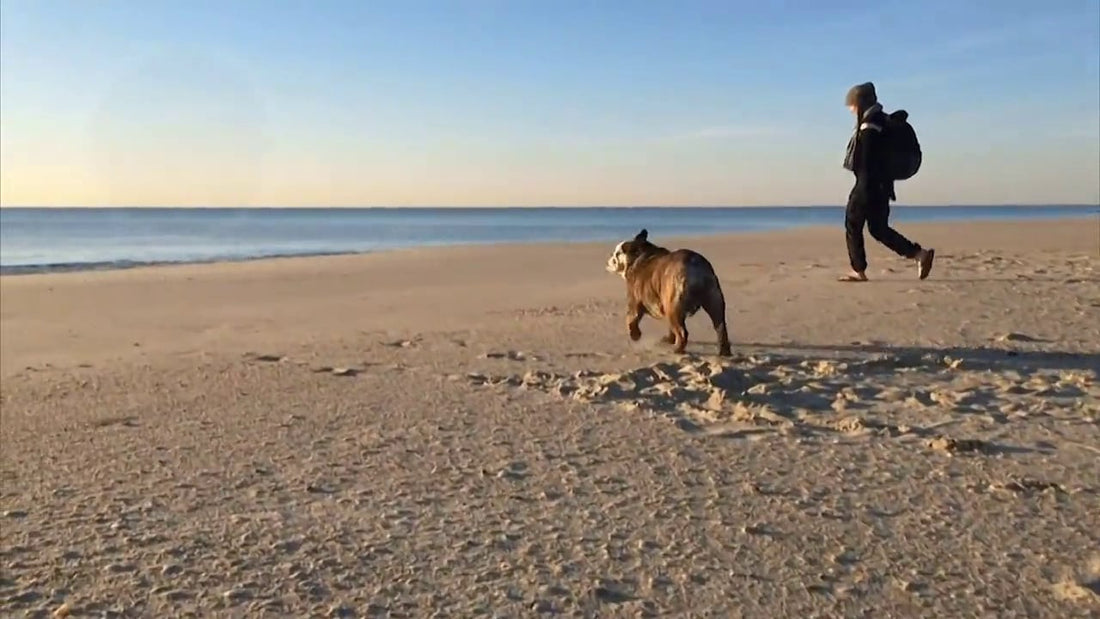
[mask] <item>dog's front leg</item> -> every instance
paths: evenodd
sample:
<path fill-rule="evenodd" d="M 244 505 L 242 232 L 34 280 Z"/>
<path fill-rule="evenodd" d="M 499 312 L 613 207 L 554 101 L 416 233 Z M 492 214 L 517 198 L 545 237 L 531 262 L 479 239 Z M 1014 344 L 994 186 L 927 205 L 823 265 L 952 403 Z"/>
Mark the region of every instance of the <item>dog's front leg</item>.
<path fill-rule="evenodd" d="M 627 327 L 629 336 L 632 341 L 638 341 L 641 337 L 641 332 L 639 326 L 640 321 L 645 313 L 643 304 L 632 299 L 628 299 L 627 310 Z"/>

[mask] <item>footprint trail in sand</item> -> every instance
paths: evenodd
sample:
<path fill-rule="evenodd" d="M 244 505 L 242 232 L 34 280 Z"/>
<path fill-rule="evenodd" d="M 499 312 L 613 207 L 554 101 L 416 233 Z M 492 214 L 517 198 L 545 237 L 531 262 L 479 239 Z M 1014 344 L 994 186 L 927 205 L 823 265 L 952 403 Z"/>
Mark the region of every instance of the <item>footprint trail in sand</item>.
<path fill-rule="evenodd" d="M 560 398 L 668 418 L 688 432 L 756 440 L 771 435 L 811 438 L 830 435 L 939 438 L 926 444 L 931 448 L 951 452 L 992 452 L 1000 448 L 988 442 L 981 449 L 968 447 L 968 439 L 940 437 L 936 429 L 951 425 L 994 427 L 1022 418 L 1044 417 L 1089 423 L 1100 417 L 1100 390 L 1095 369 L 1037 369 L 1019 365 L 999 367 L 933 354 L 918 355 L 882 355 L 858 359 L 815 359 L 795 356 L 753 355 L 730 360 L 684 359 L 677 361 L 662 361 L 623 372 L 584 370 L 565 375 L 535 369 L 522 374 L 491 375 L 472 372 L 465 377 L 470 383 L 500 389 L 542 392 Z"/>

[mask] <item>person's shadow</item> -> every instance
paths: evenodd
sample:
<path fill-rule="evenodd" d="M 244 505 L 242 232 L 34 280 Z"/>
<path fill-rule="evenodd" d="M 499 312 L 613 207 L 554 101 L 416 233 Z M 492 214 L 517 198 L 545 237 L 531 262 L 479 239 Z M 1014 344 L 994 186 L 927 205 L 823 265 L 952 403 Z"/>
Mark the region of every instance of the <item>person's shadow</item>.
<path fill-rule="evenodd" d="M 969 369 L 992 371 L 1007 368 L 1019 370 L 1082 370 L 1100 373 L 1100 352 L 1034 351 L 1022 351 L 990 347 L 963 347 L 955 346 L 941 347 L 895 346 L 884 344 L 819 344 L 740 342 L 734 344 L 735 350 L 751 349 L 755 352 L 789 352 L 808 357 L 825 356 L 830 357 L 886 355 L 901 357 L 920 357 L 935 355 L 961 360 Z M 697 342 L 698 346 L 709 348 L 716 345 L 712 342 Z M 1025 338 L 1030 342 L 1043 342 L 1036 338 Z"/>

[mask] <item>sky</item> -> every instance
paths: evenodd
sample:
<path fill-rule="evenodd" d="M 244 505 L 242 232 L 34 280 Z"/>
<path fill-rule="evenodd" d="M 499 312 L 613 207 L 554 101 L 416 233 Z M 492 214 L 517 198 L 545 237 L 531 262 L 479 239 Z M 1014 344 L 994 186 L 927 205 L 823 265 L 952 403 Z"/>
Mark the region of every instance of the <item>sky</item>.
<path fill-rule="evenodd" d="M 1100 204 L 1100 0 L 749 1 L 633 0 L 175 0 L 3 0 L 0 4 L 0 204 L 7 206 L 332 206 L 843 205 L 853 177 L 840 166 L 854 120 L 842 102 L 850 85 L 873 80 L 887 110 L 907 109 L 925 152 L 921 172 L 897 188 L 900 204 Z"/>

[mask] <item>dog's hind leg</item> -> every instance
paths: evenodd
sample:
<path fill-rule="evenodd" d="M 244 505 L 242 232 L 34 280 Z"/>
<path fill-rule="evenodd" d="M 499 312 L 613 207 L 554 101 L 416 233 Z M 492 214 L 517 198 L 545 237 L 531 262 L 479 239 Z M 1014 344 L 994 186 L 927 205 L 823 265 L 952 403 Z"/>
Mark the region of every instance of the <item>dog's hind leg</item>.
<path fill-rule="evenodd" d="M 677 305 L 672 307 L 668 314 L 668 319 L 670 327 L 670 334 L 673 339 L 674 352 L 678 354 L 683 354 L 686 349 L 686 345 L 688 338 L 688 332 L 686 324 L 686 314 L 681 306 Z"/>
<path fill-rule="evenodd" d="M 639 324 L 645 313 L 644 306 L 640 303 L 632 301 L 628 301 L 627 316 L 627 323 L 628 335 L 632 341 L 638 341 L 642 336 L 639 326 Z"/>
<path fill-rule="evenodd" d="M 670 327 L 668 334 L 662 337 L 660 340 L 662 343 L 670 345 L 674 344 L 676 339 L 675 331 Z"/>
<path fill-rule="evenodd" d="M 719 356 L 731 356 L 731 347 L 728 335 L 725 314 L 725 303 L 724 296 L 720 288 L 716 282 L 712 291 L 707 294 L 703 306 L 703 308 L 711 320 L 717 336 L 719 351 Z"/>

